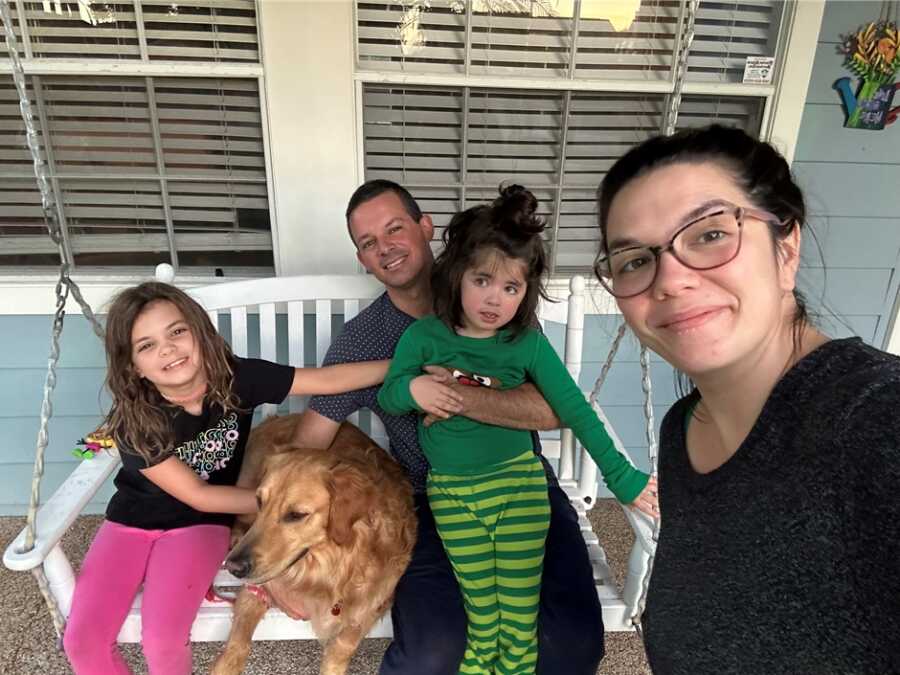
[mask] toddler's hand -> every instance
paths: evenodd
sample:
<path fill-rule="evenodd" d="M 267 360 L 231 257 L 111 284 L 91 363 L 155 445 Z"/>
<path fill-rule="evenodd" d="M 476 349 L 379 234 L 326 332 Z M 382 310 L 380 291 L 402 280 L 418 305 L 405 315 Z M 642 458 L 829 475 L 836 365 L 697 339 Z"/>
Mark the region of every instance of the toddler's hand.
<path fill-rule="evenodd" d="M 635 500 L 629 506 L 636 508 L 653 518 L 659 518 L 658 494 L 657 481 L 655 477 L 651 476 L 647 484 Z"/>
<path fill-rule="evenodd" d="M 462 397 L 446 385 L 441 383 L 433 375 L 423 375 L 413 379 L 410 383 L 410 393 L 417 404 L 427 413 L 439 419 L 446 419 L 456 414 L 462 410 Z"/>

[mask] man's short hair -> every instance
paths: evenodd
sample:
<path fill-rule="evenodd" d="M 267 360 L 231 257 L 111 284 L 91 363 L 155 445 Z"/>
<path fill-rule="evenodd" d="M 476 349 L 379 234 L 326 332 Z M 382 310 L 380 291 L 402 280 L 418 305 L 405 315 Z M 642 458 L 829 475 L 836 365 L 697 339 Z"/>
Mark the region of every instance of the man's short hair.
<path fill-rule="evenodd" d="M 359 186 L 350 197 L 345 214 L 348 230 L 351 240 L 355 243 L 350 225 L 352 213 L 362 204 L 386 192 L 393 192 L 398 196 L 406 212 L 415 222 L 419 222 L 423 215 L 421 210 L 416 201 L 406 189 L 397 183 L 386 179 L 372 179 Z"/>

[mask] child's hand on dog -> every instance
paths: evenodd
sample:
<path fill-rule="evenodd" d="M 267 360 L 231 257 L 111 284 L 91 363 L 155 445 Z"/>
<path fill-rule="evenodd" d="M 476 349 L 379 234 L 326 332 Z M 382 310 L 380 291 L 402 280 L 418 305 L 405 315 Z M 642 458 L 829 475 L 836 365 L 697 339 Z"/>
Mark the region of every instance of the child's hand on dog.
<path fill-rule="evenodd" d="M 441 419 L 446 419 L 462 411 L 462 397 L 450 387 L 441 383 L 440 378 L 432 375 L 422 375 L 410 381 L 410 393 L 418 406 L 427 413 Z"/>

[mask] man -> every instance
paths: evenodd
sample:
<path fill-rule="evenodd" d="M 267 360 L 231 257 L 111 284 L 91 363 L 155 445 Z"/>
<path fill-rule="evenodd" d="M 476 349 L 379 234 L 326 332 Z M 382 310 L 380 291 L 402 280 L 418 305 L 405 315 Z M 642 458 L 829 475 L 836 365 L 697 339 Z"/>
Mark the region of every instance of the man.
<path fill-rule="evenodd" d="M 391 453 L 406 471 L 414 487 L 419 533 L 410 566 L 398 585 L 392 612 L 394 639 L 381 662 L 380 675 L 456 675 L 466 644 L 466 621 L 461 594 L 436 529 L 424 490 L 428 464 L 418 445 L 415 415 L 389 416 L 376 404 L 377 387 L 341 395 L 314 397 L 302 418 L 295 440 L 300 446 L 328 448 L 342 420 L 360 408 L 368 408 L 380 417 L 388 433 Z M 433 258 L 430 246 L 434 225 L 404 188 L 390 181 L 372 180 L 357 188 L 347 207 L 347 225 L 361 264 L 386 286 L 386 292 L 346 325 L 327 353 L 324 364 L 391 358 L 402 332 L 415 320 L 431 312 L 430 272 Z M 547 538 L 540 605 L 538 674 L 543 675 L 594 675 L 604 652 L 602 615 L 585 546 L 575 512 L 544 459 L 550 485 L 551 521 Z M 556 429 L 560 423 L 535 387 L 528 383 L 514 390 L 498 391 L 483 387 L 454 386 L 461 400 L 457 413 L 491 424 L 526 429 Z"/>

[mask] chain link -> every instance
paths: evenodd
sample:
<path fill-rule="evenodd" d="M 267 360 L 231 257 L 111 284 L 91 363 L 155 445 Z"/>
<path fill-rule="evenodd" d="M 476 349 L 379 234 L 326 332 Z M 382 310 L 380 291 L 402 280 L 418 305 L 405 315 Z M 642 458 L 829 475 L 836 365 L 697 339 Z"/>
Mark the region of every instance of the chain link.
<path fill-rule="evenodd" d="M 656 477 L 658 470 L 658 444 L 656 436 L 654 413 L 652 403 L 652 381 L 650 371 L 650 351 L 643 345 L 640 351 L 641 384 L 644 395 L 644 411 L 646 422 L 646 434 L 651 475 Z M 646 570 L 641 579 L 641 591 L 634 614 L 631 618 L 633 624 L 638 632 L 642 637 L 641 620 L 646 604 L 646 599 L 655 558 L 655 552 L 659 537 L 660 517 L 652 519 L 651 528 L 652 553 L 648 557 Z"/>
<path fill-rule="evenodd" d="M 620 344 L 626 332 L 627 326 L 623 321 L 618 328 L 606 360 L 596 381 L 589 399 L 592 406 L 598 406 L 597 399 L 610 369 L 615 356 L 620 346 Z"/>
<path fill-rule="evenodd" d="M 695 21 L 701 0 L 688 0 L 687 14 L 684 20 L 684 26 L 678 54 L 676 56 L 676 66 L 673 92 L 669 96 L 661 131 L 665 135 L 670 135 L 674 133 L 682 98 L 682 93 L 687 71 L 689 54 L 695 34 Z"/>

